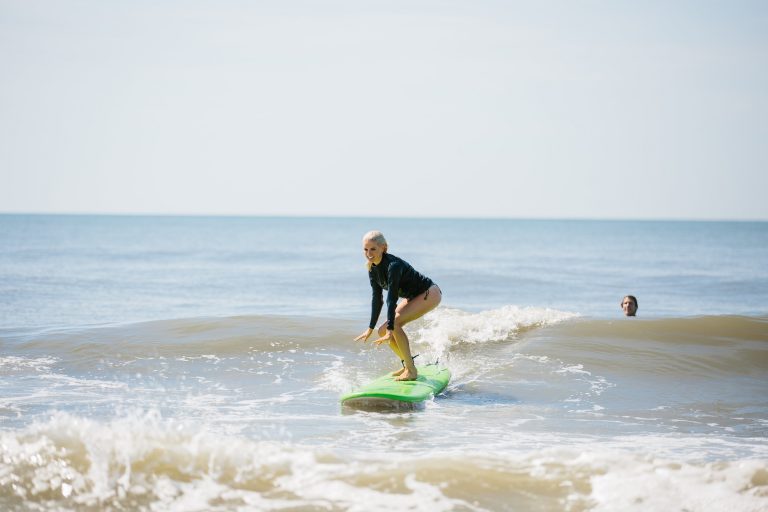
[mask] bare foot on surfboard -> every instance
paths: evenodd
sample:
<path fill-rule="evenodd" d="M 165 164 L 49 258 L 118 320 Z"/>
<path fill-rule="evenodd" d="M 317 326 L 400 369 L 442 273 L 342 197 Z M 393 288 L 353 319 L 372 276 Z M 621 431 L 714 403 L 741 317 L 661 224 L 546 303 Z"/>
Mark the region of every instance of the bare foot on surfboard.
<path fill-rule="evenodd" d="M 411 373 L 406 369 L 404 369 L 404 370 L 400 375 L 395 378 L 395 381 L 413 381 L 417 379 L 417 374 L 413 374 Z"/>
<path fill-rule="evenodd" d="M 402 368 L 390 373 L 391 376 L 396 377 L 402 374 L 405 370 L 405 368 Z"/>

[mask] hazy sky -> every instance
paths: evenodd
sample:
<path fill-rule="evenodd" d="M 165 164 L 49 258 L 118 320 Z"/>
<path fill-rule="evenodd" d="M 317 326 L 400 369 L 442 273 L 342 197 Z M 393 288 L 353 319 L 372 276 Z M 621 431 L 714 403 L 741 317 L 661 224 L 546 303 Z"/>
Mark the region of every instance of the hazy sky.
<path fill-rule="evenodd" d="M 717 219 L 768 219 L 768 1 L 420 1 L 312 1 L 0 0 L 0 212 L 72 212 L 202 214 Z"/>

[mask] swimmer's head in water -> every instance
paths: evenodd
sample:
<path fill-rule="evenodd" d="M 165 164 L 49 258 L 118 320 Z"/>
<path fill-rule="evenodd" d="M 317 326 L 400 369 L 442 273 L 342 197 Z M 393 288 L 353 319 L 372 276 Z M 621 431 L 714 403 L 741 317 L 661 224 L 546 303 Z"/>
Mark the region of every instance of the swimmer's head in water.
<path fill-rule="evenodd" d="M 638 303 L 636 297 L 632 295 L 626 295 L 622 300 L 620 304 L 625 315 L 626 316 L 635 316 L 638 308 Z"/>

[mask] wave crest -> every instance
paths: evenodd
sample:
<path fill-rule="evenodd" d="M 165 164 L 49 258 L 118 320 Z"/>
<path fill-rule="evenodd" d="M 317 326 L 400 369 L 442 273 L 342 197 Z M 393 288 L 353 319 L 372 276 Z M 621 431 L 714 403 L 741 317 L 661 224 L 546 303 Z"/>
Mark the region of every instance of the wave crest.
<path fill-rule="evenodd" d="M 318 448 L 286 443 L 254 441 L 234 436 L 222 436 L 206 430 L 162 419 L 158 413 L 149 412 L 102 423 L 61 413 L 47 421 L 0 434 L 0 505 L 5 511 L 54 508 L 154 510 L 254 510 L 315 509 L 363 511 L 374 510 L 497 510 L 507 508 L 526 510 L 667 510 L 681 507 L 691 511 L 730 510 L 759 510 L 768 495 L 768 460 L 754 459 L 712 463 L 683 462 L 589 444 L 538 449 L 500 454 L 480 451 L 428 452 L 393 460 L 389 454 L 367 453 L 363 456 L 341 457 Z"/>
<path fill-rule="evenodd" d="M 560 311 L 547 308 L 523 307 L 509 305 L 501 308 L 472 313 L 456 309 L 440 308 L 426 316 L 417 331 L 417 340 L 428 345 L 440 354 L 444 353 L 453 345 L 465 343 L 472 344 L 506 341 L 516 338 L 523 333 L 530 330 L 559 323 L 580 316 L 575 313 Z"/>

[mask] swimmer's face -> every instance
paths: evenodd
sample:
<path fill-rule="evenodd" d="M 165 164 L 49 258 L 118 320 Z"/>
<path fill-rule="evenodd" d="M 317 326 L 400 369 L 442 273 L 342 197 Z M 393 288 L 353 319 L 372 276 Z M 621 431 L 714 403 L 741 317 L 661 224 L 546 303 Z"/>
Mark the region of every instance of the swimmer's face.
<path fill-rule="evenodd" d="M 363 249 L 366 259 L 374 264 L 379 264 L 386 249 L 387 245 L 381 245 L 374 241 L 370 240 L 363 240 Z"/>
<path fill-rule="evenodd" d="M 625 316 L 636 316 L 637 306 L 633 300 L 629 297 L 625 297 L 622 302 L 621 306 Z"/>

